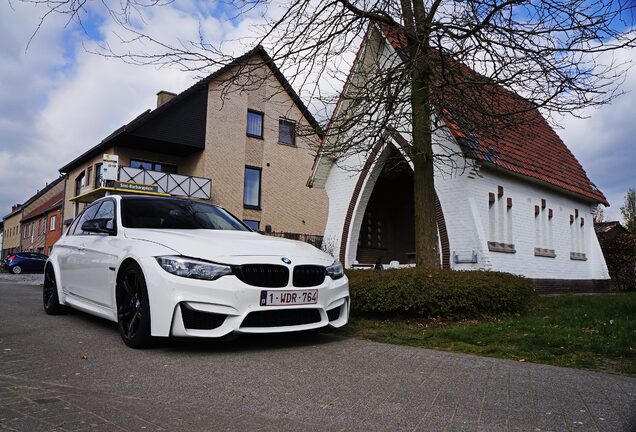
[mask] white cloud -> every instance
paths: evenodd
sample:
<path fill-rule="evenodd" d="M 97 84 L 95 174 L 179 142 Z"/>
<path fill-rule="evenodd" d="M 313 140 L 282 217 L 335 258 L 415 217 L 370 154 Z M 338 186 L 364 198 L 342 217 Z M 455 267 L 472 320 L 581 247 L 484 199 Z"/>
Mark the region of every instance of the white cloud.
<path fill-rule="evenodd" d="M 196 73 L 186 73 L 173 68 L 144 67 L 127 64 L 115 59 L 109 59 L 86 52 L 81 44 L 81 38 L 64 27 L 65 22 L 59 16 L 47 21 L 25 53 L 26 44 L 37 23 L 42 11 L 21 2 L 14 4 L 14 11 L 7 2 L 0 4 L 0 54 L 4 60 L 0 63 L 0 197 L 0 216 L 8 213 L 12 203 L 23 202 L 44 185 L 58 176 L 57 169 L 95 145 L 114 130 L 156 104 L 156 92 L 162 89 L 179 92 L 194 84 Z M 249 25 L 234 26 L 213 18 L 192 16 L 174 7 L 162 7 L 150 10 L 143 23 L 143 28 L 167 41 L 197 39 L 200 25 L 211 39 L 227 37 L 238 38 L 249 33 Z M 119 47 L 122 30 L 107 20 L 99 32 L 112 47 Z M 234 42 L 231 47 L 239 55 L 245 48 Z M 95 42 L 88 42 L 85 47 L 90 51 L 96 48 Z M 142 48 L 148 52 L 156 48 L 148 45 Z"/>
<path fill-rule="evenodd" d="M 636 187 L 636 146 L 634 142 L 636 135 L 636 122 L 634 116 L 636 112 L 636 69 L 631 69 L 621 90 L 629 92 L 614 100 L 610 105 L 584 111 L 585 119 L 569 118 L 562 122 L 564 129 L 557 131 L 587 172 L 588 176 L 607 197 L 612 207 L 605 210 L 605 215 L 614 220 L 621 218 L 619 209 L 623 202 L 627 188 Z M 630 50 L 618 54 L 618 60 L 636 62 L 636 50 Z"/>

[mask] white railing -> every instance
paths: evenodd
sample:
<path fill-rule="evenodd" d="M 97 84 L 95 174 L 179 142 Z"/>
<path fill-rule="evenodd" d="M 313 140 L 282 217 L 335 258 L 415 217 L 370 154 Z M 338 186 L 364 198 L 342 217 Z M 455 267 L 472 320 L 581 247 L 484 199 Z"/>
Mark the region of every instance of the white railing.
<path fill-rule="evenodd" d="M 211 180 L 204 178 L 159 172 L 123 166 L 119 170 L 119 180 L 121 181 L 145 184 L 153 184 L 158 186 L 160 192 L 178 196 L 183 196 L 191 198 L 207 199 L 211 199 Z"/>

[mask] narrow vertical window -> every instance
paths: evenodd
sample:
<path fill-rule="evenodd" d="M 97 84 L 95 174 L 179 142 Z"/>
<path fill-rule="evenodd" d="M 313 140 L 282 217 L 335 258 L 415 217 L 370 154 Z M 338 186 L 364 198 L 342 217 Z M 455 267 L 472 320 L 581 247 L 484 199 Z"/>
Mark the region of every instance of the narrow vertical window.
<path fill-rule="evenodd" d="M 279 119 L 279 143 L 284 145 L 295 146 L 296 125 L 294 122 L 284 119 Z"/>
<path fill-rule="evenodd" d="M 263 113 L 255 111 L 248 110 L 247 117 L 247 135 L 252 137 L 263 138 Z"/>
<path fill-rule="evenodd" d="M 261 168 L 249 167 L 245 167 L 244 184 L 244 208 L 251 208 L 260 209 Z"/>
<path fill-rule="evenodd" d="M 101 186 L 102 172 L 102 163 L 97 163 L 95 166 L 95 177 L 94 188 L 98 188 Z"/>

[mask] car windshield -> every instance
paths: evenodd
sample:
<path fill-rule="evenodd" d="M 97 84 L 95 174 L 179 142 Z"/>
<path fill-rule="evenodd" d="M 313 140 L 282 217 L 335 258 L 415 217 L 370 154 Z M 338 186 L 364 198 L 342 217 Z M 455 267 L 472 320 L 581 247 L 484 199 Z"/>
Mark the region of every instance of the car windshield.
<path fill-rule="evenodd" d="M 183 200 L 169 199 L 125 198 L 121 203 L 123 226 L 129 228 L 180 229 L 203 229 L 249 231 L 240 221 L 221 208 L 211 205 Z"/>

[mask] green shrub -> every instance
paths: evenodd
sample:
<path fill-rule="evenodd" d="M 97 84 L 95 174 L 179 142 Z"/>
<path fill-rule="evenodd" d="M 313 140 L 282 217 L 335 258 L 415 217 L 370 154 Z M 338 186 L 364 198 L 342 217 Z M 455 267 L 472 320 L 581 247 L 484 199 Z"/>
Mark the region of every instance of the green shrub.
<path fill-rule="evenodd" d="M 381 271 L 359 270 L 347 271 L 350 286 L 352 315 L 374 315 L 378 316 L 395 315 L 414 317 L 470 318 L 518 312 L 524 310 L 535 296 L 531 283 L 525 278 L 506 273 L 483 271 L 456 271 L 444 270 L 431 273 L 413 268 Z"/>

